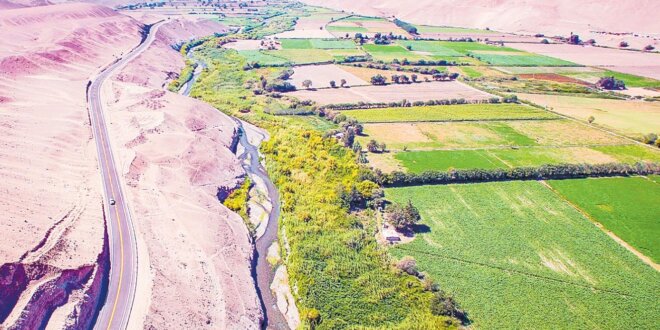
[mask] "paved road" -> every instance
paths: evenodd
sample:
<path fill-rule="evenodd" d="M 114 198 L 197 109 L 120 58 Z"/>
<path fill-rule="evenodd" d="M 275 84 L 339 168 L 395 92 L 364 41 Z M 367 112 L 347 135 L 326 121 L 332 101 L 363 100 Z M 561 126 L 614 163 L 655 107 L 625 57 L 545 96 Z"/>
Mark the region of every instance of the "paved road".
<path fill-rule="evenodd" d="M 120 175 L 113 154 L 103 110 L 101 96 L 101 90 L 104 83 L 113 73 L 135 58 L 146 49 L 153 41 L 157 30 L 161 22 L 151 27 L 149 34 L 139 46 L 105 69 L 92 81 L 88 91 L 88 104 L 93 134 L 96 143 L 100 170 L 102 175 L 105 200 L 105 210 L 110 242 L 110 250 L 111 268 L 107 298 L 100 312 L 94 329 L 126 329 L 134 300 L 137 274 L 137 248 L 135 235 L 130 213 L 123 193 Z M 115 199 L 115 205 L 110 205 L 110 199 Z"/>

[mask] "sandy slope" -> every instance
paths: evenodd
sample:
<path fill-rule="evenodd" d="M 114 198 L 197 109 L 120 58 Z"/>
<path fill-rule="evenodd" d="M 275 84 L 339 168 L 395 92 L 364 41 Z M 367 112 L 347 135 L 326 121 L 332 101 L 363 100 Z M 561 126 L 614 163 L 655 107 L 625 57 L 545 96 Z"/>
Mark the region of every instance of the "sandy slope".
<path fill-rule="evenodd" d="M 154 45 L 107 84 L 104 99 L 109 102 L 108 120 L 117 158 L 123 168 L 138 238 L 140 270 L 134 316 L 131 320 L 133 328 L 257 328 L 261 315 L 249 267 L 252 250 L 246 228 L 239 217 L 222 206 L 216 197 L 217 191 L 235 187 L 243 171 L 229 148 L 234 138 L 234 122 L 206 104 L 161 90 L 167 76 L 183 67 L 182 56 L 170 48 L 171 43 L 213 33 L 222 27 L 208 22 L 187 23 L 173 20 L 162 28 Z M 46 274 L 30 282 L 1 328 L 12 325 L 45 281 L 55 279 L 61 269 L 78 269 L 85 265 L 93 265 L 102 249 L 103 227 L 101 183 L 85 100 L 85 87 L 89 78 L 101 68 L 140 43 L 142 23 L 101 6 L 86 4 L 68 4 L 0 11 L 0 137 L 0 215 L 0 236 L 12 238 L 0 245 L 0 265 L 12 262 L 47 265 Z M 55 310 L 48 327 L 59 328 L 72 323 L 73 313 L 85 294 L 77 289 L 66 304 Z"/>
<path fill-rule="evenodd" d="M 660 33 L 660 21 L 657 14 L 660 10 L 660 2 L 655 0 L 618 1 L 612 0 L 553 0 L 549 1 L 529 0 L 419 0 L 414 2 L 397 0 L 302 0 L 306 3 L 370 15 L 396 16 L 401 19 L 420 24 L 482 28 L 488 27 L 505 32 L 543 33 L 565 35 L 571 32 L 581 32 L 591 30 L 601 30 L 613 32 Z"/>
<path fill-rule="evenodd" d="M 192 22 L 173 20 L 161 28 L 153 45 L 117 75 L 104 91 L 109 108 L 110 133 L 114 141 L 118 159 L 125 173 L 129 197 L 139 233 L 146 248 L 138 251 L 140 260 L 149 260 L 149 269 L 139 269 L 149 277 L 139 279 L 135 310 L 132 321 L 135 327 L 176 328 L 202 328 L 246 329 L 258 328 L 261 314 L 249 267 L 252 250 L 247 230 L 241 218 L 224 207 L 217 199 L 218 190 L 237 187 L 244 173 L 231 148 L 237 130 L 233 120 L 204 103 L 173 93 L 163 91 L 162 86 L 170 72 L 179 72 L 184 64 L 181 55 L 170 47 L 172 43 L 222 31 L 222 26 L 206 21 Z"/>
<path fill-rule="evenodd" d="M 95 147 L 91 133 L 85 100 L 85 87 L 89 77 L 93 72 L 139 42 L 141 25 L 130 18 L 118 15 L 108 8 L 86 4 L 67 5 L 5 10 L 0 11 L 0 87 L 0 192 L 3 196 L 0 200 L 0 236 L 4 238 L 0 248 L 0 265 L 11 262 L 52 266 L 44 278 L 51 278 L 66 269 L 75 269 L 87 265 L 94 265 L 102 247 L 104 226 L 101 194 Z M 32 281 L 4 325 L 12 325 L 31 297 L 30 292 L 37 289 L 36 281 Z M 68 309 L 79 302 L 81 295 L 74 295 L 69 300 Z M 63 322 L 71 314 L 53 317 L 52 322 Z M 40 246 L 35 252 L 26 252 Z"/>

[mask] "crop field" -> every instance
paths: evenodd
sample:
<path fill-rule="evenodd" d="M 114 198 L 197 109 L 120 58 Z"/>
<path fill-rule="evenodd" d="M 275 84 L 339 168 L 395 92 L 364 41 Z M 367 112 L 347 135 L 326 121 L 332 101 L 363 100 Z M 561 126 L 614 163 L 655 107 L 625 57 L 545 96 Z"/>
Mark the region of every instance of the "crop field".
<path fill-rule="evenodd" d="M 535 181 L 517 182 L 423 186 L 386 189 L 386 199 L 402 203 L 412 200 L 429 230 L 418 235 L 413 242 L 395 247 L 391 251 L 396 257 L 413 256 L 420 271 L 425 271 L 438 281 L 440 287 L 454 295 L 468 313 L 475 328 L 494 329 L 625 329 L 629 328 L 648 329 L 656 327 L 660 313 L 660 275 L 614 241 L 548 188 Z"/>
<path fill-rule="evenodd" d="M 317 49 L 283 49 L 281 50 L 269 51 L 265 51 L 266 54 L 271 55 L 275 57 L 280 57 L 285 59 L 292 63 L 297 64 L 306 64 L 313 63 L 330 62 L 335 58 L 330 53 L 325 50 Z"/>
<path fill-rule="evenodd" d="M 356 49 L 356 46 L 354 42 L 350 40 L 334 39 L 280 39 L 281 44 L 283 49 L 351 49 Z"/>
<path fill-rule="evenodd" d="M 550 164 L 554 165 L 561 164 L 584 164 L 627 163 L 632 164 L 642 161 L 659 162 L 660 153 L 648 149 L 649 154 L 643 154 L 634 148 L 645 148 L 637 145 L 626 145 L 622 146 L 600 146 L 596 147 L 578 146 L 565 147 L 545 146 L 522 146 L 514 148 L 506 148 L 438 150 L 397 152 L 394 156 L 404 168 L 413 173 L 419 173 L 429 170 L 445 171 L 451 169 L 479 169 L 529 167 L 535 167 Z M 631 150 L 638 151 L 636 155 L 625 154 Z"/>
<path fill-rule="evenodd" d="M 369 31 L 366 28 L 358 26 L 341 26 L 329 25 L 326 27 L 328 32 L 332 32 L 336 34 L 337 33 L 358 33 L 356 32 L 365 33 Z"/>
<path fill-rule="evenodd" d="M 600 72 L 574 73 L 570 74 L 572 77 L 589 81 L 596 81 L 602 77 L 613 77 L 620 80 L 624 81 L 626 87 L 635 87 L 656 88 L 660 88 L 660 80 L 629 74 L 611 71 L 602 71 Z"/>
<path fill-rule="evenodd" d="M 237 52 L 244 57 L 245 57 L 248 62 L 256 62 L 262 65 L 281 65 L 289 63 L 289 61 L 282 57 L 274 55 L 274 52 L 265 52 L 257 50 L 241 50 Z"/>
<path fill-rule="evenodd" d="M 329 12 L 324 12 L 312 13 L 311 15 L 298 18 L 293 31 L 287 31 L 274 35 L 280 39 L 285 38 L 333 38 L 334 36 L 324 28 L 330 21 L 346 16 L 346 14 L 331 11 Z"/>
<path fill-rule="evenodd" d="M 543 67 L 552 66 L 578 66 L 577 64 L 567 61 L 546 56 L 527 53 L 523 53 L 521 54 L 513 52 L 483 53 L 472 53 L 476 58 L 491 65 L 504 66 L 545 66 Z"/>
<path fill-rule="evenodd" d="M 411 61 L 417 61 L 422 59 L 426 60 L 430 60 L 431 58 L 427 56 L 414 53 L 399 45 L 384 45 L 366 44 L 361 47 L 372 56 L 375 60 L 379 60 L 387 62 L 390 62 L 396 59 L 400 60 L 407 59 Z"/>
<path fill-rule="evenodd" d="M 341 79 L 346 79 L 347 86 L 351 86 L 368 85 L 366 81 L 351 73 L 342 69 L 345 67 L 332 64 L 327 65 L 312 65 L 293 67 L 294 73 L 291 77 L 290 82 L 295 86 L 300 89 L 304 88 L 302 84 L 304 80 L 311 80 L 313 88 L 321 88 L 330 87 L 330 80 L 335 81 L 336 86 L 340 86 Z"/>
<path fill-rule="evenodd" d="M 554 111 L 570 117 L 586 120 L 592 115 L 595 119 L 594 124 L 600 125 L 606 127 L 616 130 L 624 134 L 636 137 L 653 132 L 657 132 L 660 128 L 660 103 L 656 102 L 633 102 L 621 100 L 590 98 L 586 98 L 571 96 L 566 96 L 535 94 L 518 94 L 519 98 L 531 101 L 542 106 L 549 107 Z"/>
<path fill-rule="evenodd" d="M 440 41 L 438 44 L 446 48 L 448 48 L 460 53 L 467 55 L 472 52 L 477 51 L 486 51 L 509 52 L 522 52 L 518 50 L 508 47 L 489 45 L 484 43 L 474 42 L 464 42 L 444 41 Z"/>
<path fill-rule="evenodd" d="M 482 34 L 486 35 L 493 34 L 497 34 L 498 32 L 490 30 L 474 29 L 470 28 L 450 27 L 445 27 L 422 25 L 416 25 L 419 34 L 426 33 L 453 33 L 478 34 Z"/>
<path fill-rule="evenodd" d="M 427 82 L 399 85 L 373 86 L 364 86 L 345 89 L 326 89 L 315 91 L 301 90 L 293 92 L 287 94 L 298 98 L 302 100 L 311 100 L 316 102 L 321 105 L 332 104 L 366 102 L 399 102 L 405 99 L 411 102 L 420 101 L 427 101 L 433 99 L 450 99 L 481 100 L 488 99 L 491 95 L 457 81 L 446 81 L 444 82 Z"/>
<path fill-rule="evenodd" d="M 603 70 L 591 67 L 584 66 L 566 67 L 547 67 L 543 66 L 527 67 L 513 67 L 509 66 L 507 67 L 495 67 L 493 68 L 508 74 L 542 74 L 546 73 L 563 74 L 582 74 L 597 73 Z"/>
<path fill-rule="evenodd" d="M 401 123 L 370 123 L 364 124 L 364 130 L 365 136 L 358 136 L 358 140 L 363 146 L 371 139 L 386 143 L 390 150 L 395 151 L 404 149 L 411 150 L 436 149 L 462 149 L 515 146 L 569 146 L 618 145 L 629 144 L 629 141 L 569 120 L 522 120 L 518 121 L 455 122 L 423 122 Z M 637 155 L 636 159 L 645 158 L 644 155 Z"/>
<path fill-rule="evenodd" d="M 632 177 L 630 178 L 608 178 L 565 180 L 555 180 L 547 182 L 559 193 L 586 213 L 595 221 L 599 222 L 607 229 L 656 262 L 660 262 L 660 222 L 658 218 L 660 211 L 660 184 L 644 177 Z"/>
<path fill-rule="evenodd" d="M 396 42 L 403 47 L 410 47 L 410 51 L 416 51 L 427 52 L 431 55 L 444 56 L 464 56 L 465 54 L 456 51 L 452 49 L 446 47 L 442 45 L 437 41 L 425 41 L 405 40 L 401 40 Z"/>
<path fill-rule="evenodd" d="M 352 110 L 341 112 L 346 115 L 365 123 L 417 122 L 434 121 L 465 121 L 488 120 L 504 120 L 541 119 L 557 119 L 559 117 L 551 113 L 527 106 L 515 104 L 469 104 L 465 105 L 448 105 L 395 108 Z"/>
<path fill-rule="evenodd" d="M 408 36 L 407 32 L 386 19 L 381 18 L 353 16 L 339 20 L 328 25 L 328 30 L 332 32 L 345 32 L 337 29 L 337 28 L 364 29 L 364 31 L 356 31 L 354 32 L 382 33 L 387 34 L 392 33 L 396 35 Z"/>

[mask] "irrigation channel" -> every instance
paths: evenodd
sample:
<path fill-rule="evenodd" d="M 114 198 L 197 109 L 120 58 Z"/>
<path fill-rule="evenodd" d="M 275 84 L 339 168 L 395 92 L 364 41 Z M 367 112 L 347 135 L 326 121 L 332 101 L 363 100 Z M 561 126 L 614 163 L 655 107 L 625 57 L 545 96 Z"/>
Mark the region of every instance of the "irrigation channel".
<path fill-rule="evenodd" d="M 276 299 L 269 286 L 274 281 L 275 269 L 267 262 L 268 248 L 277 241 L 278 231 L 278 223 L 280 212 L 280 200 L 278 191 L 260 161 L 259 145 L 267 135 L 264 130 L 232 116 L 238 127 L 239 133 L 239 144 L 242 148 L 242 152 L 237 155 L 244 169 L 253 182 L 257 180 L 263 181 L 267 189 L 267 197 L 272 206 L 268 218 L 265 230 L 262 235 L 256 238 L 255 250 L 252 265 L 252 276 L 256 283 L 257 294 L 260 300 L 264 318 L 262 329 L 289 329 L 284 317 L 277 307 Z M 197 67 L 191 79 L 182 86 L 181 91 L 182 95 L 188 96 L 195 82 L 207 64 L 193 57 L 194 47 L 187 54 L 189 59 L 196 61 Z"/>

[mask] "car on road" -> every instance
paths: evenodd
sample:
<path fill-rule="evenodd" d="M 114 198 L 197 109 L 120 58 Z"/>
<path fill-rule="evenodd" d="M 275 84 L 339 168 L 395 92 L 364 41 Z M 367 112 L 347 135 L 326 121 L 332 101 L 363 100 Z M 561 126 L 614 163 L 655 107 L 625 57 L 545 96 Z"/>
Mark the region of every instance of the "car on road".
<path fill-rule="evenodd" d="M 109 201 L 110 205 L 115 205 L 116 203 L 116 202 L 112 197 Z"/>

